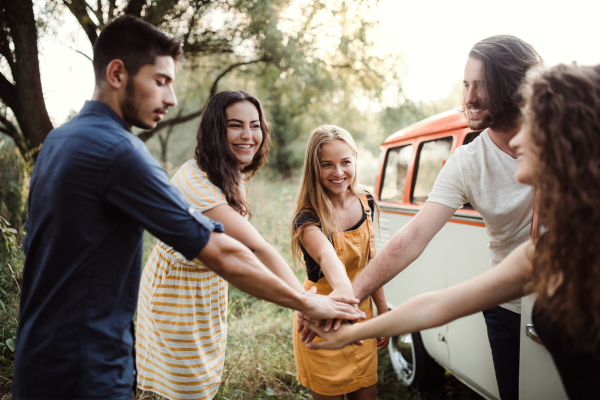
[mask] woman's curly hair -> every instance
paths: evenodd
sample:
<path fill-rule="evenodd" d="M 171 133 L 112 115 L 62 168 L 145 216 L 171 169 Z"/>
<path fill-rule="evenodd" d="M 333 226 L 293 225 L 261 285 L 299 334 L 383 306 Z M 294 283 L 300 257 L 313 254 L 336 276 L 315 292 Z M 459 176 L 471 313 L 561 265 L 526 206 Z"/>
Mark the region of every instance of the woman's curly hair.
<path fill-rule="evenodd" d="M 251 217 L 251 205 L 245 198 L 240 188 L 241 180 L 249 181 L 261 166 L 265 164 L 268 158 L 270 141 L 270 125 L 266 119 L 265 112 L 259 100 L 254 96 L 244 91 L 224 91 L 214 95 L 207 104 L 203 112 L 197 134 L 197 146 L 195 150 L 195 157 L 198 167 L 207 174 L 209 180 L 223 191 L 229 205 L 241 215 Z M 227 132 L 225 110 L 234 104 L 247 101 L 251 103 L 258 110 L 260 127 L 262 134 L 262 141 L 251 163 L 244 166 L 240 169 L 239 163 L 231 151 L 227 138 Z"/>
<path fill-rule="evenodd" d="M 540 159 L 535 172 L 534 183 L 539 192 L 538 204 L 539 222 L 544 232 L 537 238 L 533 260 L 533 273 L 531 287 L 538 294 L 537 304 L 548 311 L 550 318 L 564 326 L 568 333 L 577 338 L 578 344 L 600 357 L 600 66 L 588 67 L 558 65 L 549 69 L 537 69 L 530 72 L 522 89 L 525 102 L 523 109 L 525 119 L 524 126 L 528 131 Z"/>

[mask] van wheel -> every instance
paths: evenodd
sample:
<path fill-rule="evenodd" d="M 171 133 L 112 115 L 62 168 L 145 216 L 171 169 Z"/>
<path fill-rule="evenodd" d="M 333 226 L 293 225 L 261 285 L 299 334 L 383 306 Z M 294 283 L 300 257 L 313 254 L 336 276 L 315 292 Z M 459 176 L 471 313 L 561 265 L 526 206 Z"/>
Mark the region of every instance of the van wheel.
<path fill-rule="evenodd" d="M 430 392 L 436 390 L 442 383 L 445 372 L 445 369 L 435 362 L 426 351 L 423 345 L 420 333 L 416 332 L 402 335 L 391 338 L 389 348 L 390 360 L 399 381 L 406 386 L 414 387 L 422 391 Z"/>

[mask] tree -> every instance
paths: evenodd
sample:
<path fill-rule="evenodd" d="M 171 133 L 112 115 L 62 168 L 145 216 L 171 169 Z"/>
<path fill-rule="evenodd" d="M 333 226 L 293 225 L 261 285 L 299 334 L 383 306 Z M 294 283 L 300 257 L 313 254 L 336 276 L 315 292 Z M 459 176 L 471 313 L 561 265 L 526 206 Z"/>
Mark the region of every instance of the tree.
<path fill-rule="evenodd" d="M 12 138 L 22 154 L 26 155 L 40 148 L 48 132 L 53 128 L 46 109 L 42 91 L 38 58 L 37 35 L 37 27 L 34 17 L 32 0 L 24 0 L 15 1 L 7 0 L 0 0 L 0 54 L 8 66 L 13 82 L 3 74 L 0 74 L 0 98 L 6 107 L 10 109 L 18 123 L 18 128 L 10 119 L 5 109 L 0 112 L 0 131 L 6 134 Z"/>
<path fill-rule="evenodd" d="M 71 13 L 76 19 L 92 45 L 101 30 L 110 19 L 123 14 L 135 15 L 182 39 L 186 60 L 183 65 L 186 70 L 201 72 L 207 84 L 195 108 L 182 107 L 152 129 L 137 133 L 142 140 L 147 140 L 162 130 L 198 118 L 211 95 L 217 92 L 221 81 L 237 71 L 253 75 L 272 97 L 276 141 L 282 150 L 277 162 L 278 168 L 285 169 L 285 148 L 294 136 L 285 130 L 294 119 L 308 111 L 325 96 L 331 96 L 343 86 L 352 90 L 344 96 L 378 97 L 387 84 L 397 84 L 396 67 L 399 60 L 376 52 L 369 35 L 374 22 L 367 19 L 378 0 L 351 1 L 346 0 L 57 0 L 49 0 L 43 12 L 50 14 Z M 44 102 L 40 79 L 37 42 L 38 34 L 44 34 L 44 24 L 35 20 L 32 0 L 0 0 L 0 61 L 4 60 L 8 68 L 0 69 L 0 95 L 4 108 L 0 108 L 0 131 L 11 137 L 24 155 L 35 157 L 52 126 Z M 165 134 L 162 139 L 165 149 L 170 135 Z"/>

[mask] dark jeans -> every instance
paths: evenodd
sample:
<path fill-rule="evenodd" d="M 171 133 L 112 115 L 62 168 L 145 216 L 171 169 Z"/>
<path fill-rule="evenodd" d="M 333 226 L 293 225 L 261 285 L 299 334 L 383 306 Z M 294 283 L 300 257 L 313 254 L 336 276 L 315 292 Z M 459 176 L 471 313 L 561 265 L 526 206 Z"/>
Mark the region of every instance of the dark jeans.
<path fill-rule="evenodd" d="M 519 396 L 519 363 L 520 341 L 520 323 L 521 315 L 498 306 L 482 312 L 483 313 L 487 327 L 488 336 L 492 353 L 495 372 L 501 400 L 518 400 Z"/>

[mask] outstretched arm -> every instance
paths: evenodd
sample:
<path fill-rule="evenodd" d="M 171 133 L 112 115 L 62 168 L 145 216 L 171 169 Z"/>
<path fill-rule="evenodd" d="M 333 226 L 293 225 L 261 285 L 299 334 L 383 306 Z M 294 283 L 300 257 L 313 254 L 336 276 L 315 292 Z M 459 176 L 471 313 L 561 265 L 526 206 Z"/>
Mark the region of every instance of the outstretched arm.
<path fill-rule="evenodd" d="M 309 321 L 303 321 L 311 330 L 315 330 L 324 340 L 320 342 L 313 342 L 306 346 L 313 349 L 338 349 L 362 339 L 387 336 L 395 336 L 406 333 L 419 331 L 441 325 L 460 318 L 522 296 L 527 294 L 525 287 L 531 276 L 531 260 L 534 248 L 530 240 L 517 248 L 502 262 L 493 269 L 467 281 L 446 289 L 417 296 L 407 301 L 392 311 L 360 324 L 344 325 L 337 331 L 326 332 Z"/>
<path fill-rule="evenodd" d="M 206 266 L 239 289 L 258 298 L 272 302 L 282 306 L 300 311 L 311 318 L 317 319 L 338 318 L 350 319 L 365 318 L 364 314 L 355 308 L 353 304 L 358 304 L 358 300 L 351 298 L 344 298 L 343 303 L 335 301 L 330 298 L 309 292 L 301 293 L 291 287 L 263 265 L 247 247 L 234 239 L 222 233 L 212 232 L 209 241 L 197 256 Z"/>
<path fill-rule="evenodd" d="M 347 274 L 345 266 L 337 255 L 333 245 L 320 229 L 315 226 L 308 226 L 302 233 L 300 239 L 303 246 L 308 253 L 321 268 L 323 273 L 333 290 L 330 296 L 334 298 L 338 296 L 355 298 L 351 282 Z"/>
<path fill-rule="evenodd" d="M 244 218 L 240 215 L 227 204 L 222 204 L 202 213 L 208 217 L 223 224 L 227 235 L 232 237 L 246 246 L 253 251 L 260 261 L 276 275 L 286 282 L 291 287 L 300 292 L 305 291 L 293 272 L 281 255 L 267 242 L 263 238 L 257 230 Z"/>
<path fill-rule="evenodd" d="M 423 207 L 408 224 L 395 234 L 386 246 L 370 261 L 368 265 L 354 281 L 353 286 L 355 296 L 362 301 L 393 278 L 419 257 L 431 240 L 448 221 L 456 210 L 450 207 L 435 202 L 426 202 Z"/>

